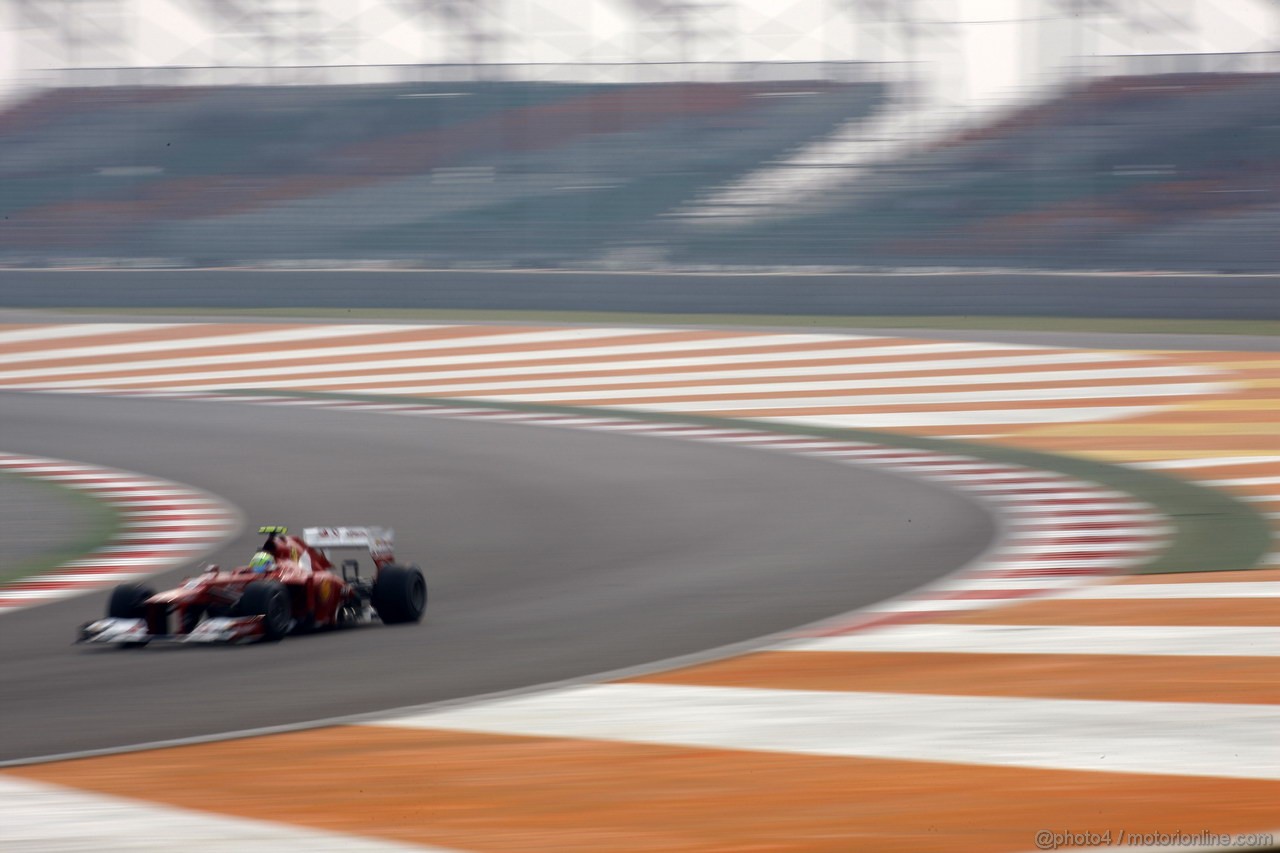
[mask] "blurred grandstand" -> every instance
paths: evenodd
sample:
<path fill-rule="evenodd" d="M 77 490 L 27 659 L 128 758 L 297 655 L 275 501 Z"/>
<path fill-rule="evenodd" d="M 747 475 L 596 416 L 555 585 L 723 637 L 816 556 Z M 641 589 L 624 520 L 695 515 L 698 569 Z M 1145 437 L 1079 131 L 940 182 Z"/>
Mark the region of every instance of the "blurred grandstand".
<path fill-rule="evenodd" d="M 822 191 L 762 210 L 713 210 L 703 213 L 701 233 L 682 241 L 676 259 L 712 261 L 731 255 L 740 263 L 844 265 L 983 266 L 1082 269 L 1188 269 L 1214 271 L 1274 271 L 1280 267 L 1280 93 L 1280 73 L 1199 72 L 1097 78 L 1064 88 L 1060 93 L 982 125 L 931 141 L 924 148 L 859 171 L 854 180 L 832 180 Z"/>
<path fill-rule="evenodd" d="M 280 64 L 89 67 L 86 51 L 128 53 L 127 28 L 85 30 L 71 19 L 26 0 L 16 5 L 30 44 L 43 37 L 62 64 L 0 118 L 0 265 L 375 265 L 463 267 L 764 268 L 971 267 L 1276 271 L 1280 266 L 1280 124 L 1280 53 L 1131 55 L 1125 67 L 1022 67 L 1022 103 L 994 114 L 943 96 L 944 84 L 975 64 L 964 57 L 949 22 L 916 20 L 922 4 L 851 0 L 821 6 L 856 11 L 850 34 L 880 39 L 880 62 L 579 62 L 553 66 L 494 62 L 487 51 L 512 41 L 514 29 L 483 2 L 401 2 L 420 18 L 446 22 L 466 64 L 336 65 L 321 49 L 349 49 L 348 23 L 317 24 L 325 0 L 204 0 L 182 4 L 208 17 L 222 44 Z M 1194 16 L 1124 17 L 1139 6 L 1091 0 L 1082 19 L 1077 0 L 1039 0 L 1021 28 L 1044 49 L 1026 54 L 1047 64 L 1063 61 L 1062 45 L 1088 54 L 1084 39 L 1110 21 L 1131 42 L 1161 21 L 1185 37 Z M 718 6 L 662 0 L 614 0 L 643 14 L 636 54 L 669 47 L 689 56 L 716 40 L 698 16 Z M 99 22 L 122 19 L 129 0 L 74 0 Z"/>
<path fill-rule="evenodd" d="M 220 265 L 262 261 L 393 261 L 416 265 L 559 266 L 614 264 L 705 266 L 962 266 L 1275 270 L 1280 258 L 1280 74 L 1222 71 L 1092 79 L 984 125 L 866 164 L 827 162 L 821 183 L 780 199 L 714 206 L 699 203 L 732 184 L 749 186 L 769 169 L 786 174 L 788 159 L 805 146 L 895 110 L 883 84 L 810 79 L 711 83 L 587 84 L 513 81 L 352 86 L 102 87 L 47 90 L 0 115 L 0 259 L 21 264 L 133 258 L 188 265 Z"/>
<path fill-rule="evenodd" d="M 611 252 L 667 239 L 662 214 L 844 123 L 869 115 L 883 99 L 883 87 L 873 83 L 767 80 L 753 82 L 602 84 L 534 82 L 452 82 L 367 86 L 109 87 L 50 90 L 0 115 L 1 251 L 10 261 L 49 258 L 166 258 L 197 265 L 280 259 L 400 259 L 424 264 L 561 265 L 600 260 Z"/>

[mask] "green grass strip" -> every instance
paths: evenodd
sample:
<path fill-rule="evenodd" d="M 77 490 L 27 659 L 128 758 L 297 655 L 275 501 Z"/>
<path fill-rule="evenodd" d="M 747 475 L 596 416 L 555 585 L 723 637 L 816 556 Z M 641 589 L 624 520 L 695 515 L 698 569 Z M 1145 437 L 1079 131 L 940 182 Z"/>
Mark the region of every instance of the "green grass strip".
<path fill-rule="evenodd" d="M 1090 332 L 1136 334 L 1196 334 L 1280 336 L 1280 321 L 1116 318 L 964 316 L 879 316 L 637 313 L 625 312 L 359 308 L 257 308 L 253 309 L 209 308 L 158 308 L 128 309 L 129 314 L 144 315 L 239 316 L 285 318 L 457 322 L 594 323 L 663 325 L 784 326 L 801 332 L 806 328 L 832 328 L 923 329 L 971 331 Z M 99 308 L 57 309 L 66 313 L 119 313 L 121 309 Z"/>
<path fill-rule="evenodd" d="M 1172 521 L 1175 529 L 1169 547 L 1153 561 L 1134 568 L 1132 573 L 1149 574 L 1246 570 L 1255 567 L 1270 550 L 1271 530 L 1267 520 L 1250 506 L 1221 491 L 1157 473 L 1075 457 L 1002 446 L 857 429 L 784 425 L 746 420 L 598 408 L 416 397 L 227 389 L 224 393 L 243 395 L 431 405 L 456 408 L 481 408 L 530 413 L 612 417 L 634 420 L 757 430 L 785 434 L 824 437 L 961 455 L 1059 473 L 1112 488 L 1150 504 Z"/>
<path fill-rule="evenodd" d="M 52 548 L 31 557 L 0 573 L 0 584 L 34 576 L 58 567 L 69 561 L 93 552 L 106 545 L 122 526 L 122 515 L 111 503 L 48 481 L 9 472 L 0 472 L 0 476 L 11 481 L 44 489 L 71 504 L 76 516 L 76 525 L 70 536 Z"/>

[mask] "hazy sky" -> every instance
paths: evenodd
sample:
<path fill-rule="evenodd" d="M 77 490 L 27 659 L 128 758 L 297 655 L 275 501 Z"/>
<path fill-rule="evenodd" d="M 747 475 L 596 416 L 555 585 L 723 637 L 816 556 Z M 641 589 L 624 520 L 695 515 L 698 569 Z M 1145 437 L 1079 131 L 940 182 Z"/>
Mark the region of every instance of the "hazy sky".
<path fill-rule="evenodd" d="M 637 12 L 638 0 L 488 0 L 488 30 L 502 36 L 489 50 L 490 59 L 515 62 L 674 60 L 687 56 L 701 60 L 817 60 L 913 58 L 927 62 L 928 75 L 950 100 L 989 101 L 1059 65 L 1078 52 L 1088 54 L 1266 50 L 1280 48 L 1280 5 L 1266 0 L 1119 0 L 1133 17 L 1126 22 L 1112 18 L 1081 27 L 1050 8 L 1051 0 L 915 0 L 916 16 L 924 24 L 909 54 L 897 28 L 846 13 L 850 0 L 719 0 L 693 17 L 697 37 L 683 44 L 670 36 L 670 22 Z M 278 48 L 280 62 L 309 61 L 363 64 L 466 61 L 469 48 L 436 18 L 408 18 L 394 10 L 406 5 L 388 0 L 296 0 L 297 7 L 320 8 L 325 27 L 346 35 L 346 47 L 323 56 L 287 43 Z M 199 5 L 185 0 L 119 0 L 125 14 L 117 21 L 85 14 L 78 21 L 87 27 L 121 26 L 132 36 L 126 56 L 83 55 L 77 65 L 124 65 L 261 63 L 235 36 L 214 39 L 206 21 L 195 12 Z M 12 84 L 24 68 L 57 65 L 61 60 L 35 33 L 18 31 L 12 16 L 0 28 L 0 81 Z M 886 7 L 899 14 L 907 0 L 888 0 Z M 104 8 L 91 0 L 80 0 L 88 10 Z M 12 15 L 13 4 L 3 4 L 0 14 Z"/>

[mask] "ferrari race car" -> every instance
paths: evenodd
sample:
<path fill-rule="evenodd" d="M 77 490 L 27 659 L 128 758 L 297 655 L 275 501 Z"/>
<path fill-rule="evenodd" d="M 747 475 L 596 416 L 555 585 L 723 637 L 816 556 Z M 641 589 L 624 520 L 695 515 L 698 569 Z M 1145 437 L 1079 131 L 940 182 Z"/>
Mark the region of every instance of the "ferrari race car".
<path fill-rule="evenodd" d="M 158 593 L 137 583 L 118 586 L 109 599 L 106 618 L 82 625 L 77 642 L 111 644 L 134 647 L 158 640 L 205 643 L 241 643 L 259 640 L 276 641 L 288 634 L 369 622 L 375 614 L 385 624 L 419 622 L 427 605 L 427 588 L 419 567 L 394 564 L 392 530 L 374 527 L 305 528 L 301 536 L 290 535 L 284 526 L 259 528 L 268 537 L 249 565 L 226 571 L 212 564 L 174 589 Z M 366 551 L 373 564 L 372 578 L 361 577 L 359 559 L 343 559 L 337 571 L 331 561 L 333 549 L 355 549 Z"/>

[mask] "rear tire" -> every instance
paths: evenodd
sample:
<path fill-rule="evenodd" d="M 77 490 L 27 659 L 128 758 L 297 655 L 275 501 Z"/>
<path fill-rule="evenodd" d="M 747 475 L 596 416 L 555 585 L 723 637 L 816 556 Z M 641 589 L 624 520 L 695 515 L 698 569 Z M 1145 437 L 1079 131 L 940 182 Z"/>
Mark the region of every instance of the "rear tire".
<path fill-rule="evenodd" d="M 419 568 L 388 565 L 380 568 L 372 590 L 372 604 L 384 624 L 400 624 L 420 621 L 427 605 L 427 590 L 424 578 Z"/>
<path fill-rule="evenodd" d="M 107 614 L 108 618 L 137 619 L 146 619 L 146 601 L 156 593 L 152 589 L 138 584 L 123 584 L 118 586 L 113 590 L 108 603 Z"/>
<path fill-rule="evenodd" d="M 290 597 L 283 584 L 276 581 L 253 581 L 246 586 L 241 597 L 232 608 L 232 616 L 263 616 L 264 638 L 269 641 L 278 641 L 288 633 L 292 623 L 291 604 Z"/>

